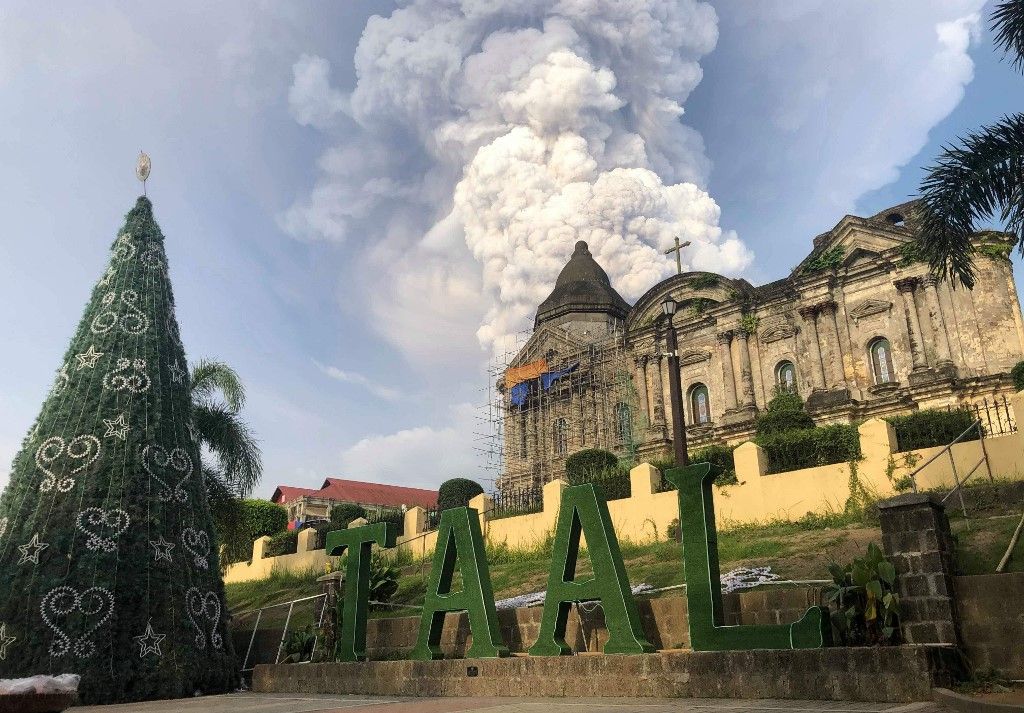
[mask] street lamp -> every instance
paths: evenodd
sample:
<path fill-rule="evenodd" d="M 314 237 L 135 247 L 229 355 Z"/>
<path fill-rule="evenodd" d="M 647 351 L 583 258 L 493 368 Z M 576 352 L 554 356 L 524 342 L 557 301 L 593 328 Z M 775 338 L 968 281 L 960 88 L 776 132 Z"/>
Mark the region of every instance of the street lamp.
<path fill-rule="evenodd" d="M 673 319 L 679 305 L 671 296 L 667 296 L 662 303 L 663 314 L 668 318 L 668 323 L 666 337 L 667 341 L 670 396 L 670 404 L 673 427 L 673 442 L 675 462 L 678 467 L 690 465 L 687 450 L 684 412 L 680 379 L 680 369 L 676 331 Z"/>

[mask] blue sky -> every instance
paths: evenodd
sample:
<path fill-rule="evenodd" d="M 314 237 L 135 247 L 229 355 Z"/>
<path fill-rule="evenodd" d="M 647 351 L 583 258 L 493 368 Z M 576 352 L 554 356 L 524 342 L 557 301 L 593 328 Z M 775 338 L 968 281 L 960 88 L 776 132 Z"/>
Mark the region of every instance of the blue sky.
<path fill-rule="evenodd" d="M 166 237 L 182 333 L 189 356 L 222 358 L 241 372 L 250 392 L 246 414 L 263 443 L 267 474 L 257 494 L 267 496 L 277 484 L 315 486 L 326 475 L 431 486 L 450 476 L 489 477 L 474 446 L 487 384 L 484 364 L 521 329 L 584 228 L 623 293 L 636 294 L 672 267 L 651 257 L 675 220 L 685 221 L 697 240 L 690 264 L 763 282 L 783 276 L 809 251 L 811 238 L 849 213 L 871 214 L 908 198 L 939 147 L 965 130 L 1018 109 L 1024 80 L 993 54 L 985 6 L 977 0 L 874 2 L 791 0 L 755 3 L 639 0 L 589 4 L 590 19 L 537 0 L 522 0 L 487 16 L 483 0 L 416 4 L 391 19 L 393 2 L 179 4 L 173 14 L 155 4 L 99 2 L 56 9 L 9 2 L 0 11 L 0 173 L 4 226 L 0 243 L 0 331 L 6 338 L 0 361 L 0 480 L 42 400 L 123 217 L 139 191 L 132 170 L 140 148 L 154 159 L 149 194 Z M 565 190 L 550 179 L 593 158 L 601 176 L 568 211 L 590 225 L 566 228 Z M 666 20 L 648 47 L 620 26 L 601 15 L 629 10 Z M 601 227 L 638 211 L 655 210 L 657 229 L 625 243 Z M 546 157 L 539 168 L 521 157 L 552 128 L 569 138 L 564 165 Z M 548 200 L 542 212 L 520 204 L 511 220 L 503 211 L 523 183 Z M 527 139 L 510 146 L 505 133 Z"/>

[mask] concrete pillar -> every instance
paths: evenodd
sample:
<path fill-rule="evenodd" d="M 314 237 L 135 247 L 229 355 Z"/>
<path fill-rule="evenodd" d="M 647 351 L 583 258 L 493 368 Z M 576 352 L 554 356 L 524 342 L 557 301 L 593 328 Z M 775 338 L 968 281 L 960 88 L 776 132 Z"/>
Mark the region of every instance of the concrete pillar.
<path fill-rule="evenodd" d="M 314 528 L 310 527 L 300 531 L 297 537 L 297 543 L 296 552 L 307 552 L 315 550 L 318 531 Z"/>
<path fill-rule="evenodd" d="M 649 463 L 641 463 L 630 470 L 631 498 L 643 497 L 647 497 L 657 492 L 662 480 L 661 472 Z"/>
<path fill-rule="evenodd" d="M 544 523 L 545 529 L 554 529 L 560 507 L 562 492 L 569 484 L 564 480 L 559 478 L 548 482 L 543 487 L 542 494 Z"/>
<path fill-rule="evenodd" d="M 749 349 L 749 335 L 744 329 L 740 329 L 735 333 L 738 340 L 741 392 L 741 405 L 744 407 L 753 407 L 755 404 L 753 379 Z"/>
<path fill-rule="evenodd" d="M 257 562 L 265 557 L 266 557 L 265 550 L 271 541 L 271 537 L 267 536 L 258 537 L 253 543 L 252 558 L 253 563 Z"/>
<path fill-rule="evenodd" d="M 349 522 L 346 529 L 353 529 L 367 525 L 369 522 L 366 518 L 358 517 Z"/>
<path fill-rule="evenodd" d="M 644 414 L 650 424 L 653 420 L 650 408 L 648 393 L 646 373 L 646 368 L 648 357 L 645 355 L 634 358 L 636 388 L 638 396 L 640 412 Z"/>
<path fill-rule="evenodd" d="M 480 493 L 469 500 L 468 506 L 477 511 L 482 533 L 487 534 L 487 523 L 490 518 L 490 511 L 494 508 L 493 498 L 489 495 L 485 493 Z"/>
<path fill-rule="evenodd" d="M 954 593 L 954 546 L 948 520 L 939 497 L 933 493 L 911 493 L 878 502 L 884 553 L 895 568 L 901 604 L 901 630 L 905 642 L 912 644 L 942 644 L 959 645 L 961 641 L 959 620 Z"/>
<path fill-rule="evenodd" d="M 878 418 L 872 418 L 857 426 L 863 460 L 858 472 L 861 483 L 872 492 L 889 495 L 895 492 L 892 483 L 886 475 L 890 457 L 898 450 L 895 430 L 889 422 Z"/>
<path fill-rule="evenodd" d="M 730 345 L 733 334 L 731 331 L 725 331 L 717 334 L 717 341 L 718 341 L 723 374 L 723 388 L 725 396 L 725 410 L 732 410 L 736 408 L 737 402 L 735 380 L 732 358 L 731 347 Z"/>
<path fill-rule="evenodd" d="M 920 321 L 914 296 L 914 290 L 917 283 L 917 278 L 905 278 L 894 283 L 903 300 L 907 324 L 913 367 L 914 372 L 927 369 L 927 358 L 924 351 Z"/>
<path fill-rule="evenodd" d="M 837 305 L 833 300 L 818 305 L 819 325 L 822 332 L 820 336 L 824 344 L 832 346 L 825 352 L 828 356 L 822 358 L 823 366 L 827 365 L 824 371 L 827 387 L 832 388 L 842 388 L 845 384 L 845 379 L 843 373 L 843 364 L 842 351 L 836 319 Z"/>
<path fill-rule="evenodd" d="M 936 288 L 937 279 L 930 275 L 922 279 L 930 319 L 936 339 L 936 351 L 938 365 L 952 364 L 952 360 L 949 339 Z"/>
<path fill-rule="evenodd" d="M 656 426 L 665 426 L 665 408 L 662 375 L 662 356 L 659 354 L 652 357 L 652 392 L 651 396 L 652 406 L 652 424 Z"/>
<path fill-rule="evenodd" d="M 826 389 L 826 379 L 823 364 L 816 321 L 817 307 L 803 307 L 798 311 L 807 326 L 806 332 L 808 343 L 808 350 L 811 363 L 810 376 L 811 385 L 813 389 Z"/>
<path fill-rule="evenodd" d="M 419 506 L 415 506 L 406 510 L 404 517 L 404 536 L 412 536 L 426 531 L 426 510 Z"/>
<path fill-rule="evenodd" d="M 763 449 L 752 441 L 746 441 L 734 450 L 734 460 L 737 477 L 740 482 L 747 480 L 754 480 L 763 476 L 767 473 L 768 462 L 767 457 Z"/>

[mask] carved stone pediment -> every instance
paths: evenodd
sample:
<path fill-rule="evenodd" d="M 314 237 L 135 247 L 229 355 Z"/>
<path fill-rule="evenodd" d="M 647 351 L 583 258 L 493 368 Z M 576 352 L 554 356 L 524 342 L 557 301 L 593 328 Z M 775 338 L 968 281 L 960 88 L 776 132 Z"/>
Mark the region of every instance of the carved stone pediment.
<path fill-rule="evenodd" d="M 760 332 L 759 339 L 763 343 L 769 343 L 793 337 L 796 332 L 796 327 L 788 322 L 781 322 L 769 326 Z"/>
<path fill-rule="evenodd" d="M 892 302 L 888 301 L 869 298 L 861 302 L 852 308 L 849 312 L 849 316 L 856 322 L 864 318 L 869 316 L 886 312 L 892 308 Z"/>
<path fill-rule="evenodd" d="M 680 356 L 680 365 L 684 366 L 696 364 L 710 359 L 710 351 L 692 350 L 682 353 Z"/>

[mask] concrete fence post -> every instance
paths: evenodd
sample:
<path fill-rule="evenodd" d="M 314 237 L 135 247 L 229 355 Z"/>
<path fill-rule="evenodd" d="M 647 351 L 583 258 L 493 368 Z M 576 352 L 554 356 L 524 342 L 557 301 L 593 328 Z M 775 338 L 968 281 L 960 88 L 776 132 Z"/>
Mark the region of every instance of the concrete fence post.
<path fill-rule="evenodd" d="M 905 642 L 913 644 L 944 644 L 959 645 L 961 641 L 959 621 L 954 593 L 954 545 L 948 519 L 940 499 L 935 493 L 911 493 L 878 502 L 884 553 L 896 569 L 898 590 L 901 600 L 901 629 Z"/>
<path fill-rule="evenodd" d="M 262 536 L 253 542 L 252 555 L 252 559 L 253 563 L 257 562 L 265 557 L 265 552 L 267 547 L 271 541 L 271 536 Z"/>
<path fill-rule="evenodd" d="M 546 529 L 553 530 L 556 523 L 563 490 L 568 487 L 568 483 L 564 480 L 560 479 L 556 479 L 544 484 L 542 493 L 544 522 Z"/>
<path fill-rule="evenodd" d="M 312 551 L 316 548 L 317 530 L 314 528 L 307 528 L 298 533 L 296 552 L 307 552 Z"/>
<path fill-rule="evenodd" d="M 752 441 L 746 441 L 734 450 L 734 461 L 737 478 L 740 482 L 749 481 L 755 481 L 767 473 L 768 465 L 767 457 L 763 449 Z"/>
<path fill-rule="evenodd" d="M 649 463 L 641 463 L 630 470 L 631 498 L 645 498 L 657 493 L 662 481 L 662 476 L 660 471 Z"/>
<path fill-rule="evenodd" d="M 897 441 L 894 427 L 887 421 L 877 418 L 872 418 L 859 425 L 858 429 L 863 465 L 858 471 L 861 483 L 871 491 L 883 495 L 890 495 L 895 492 L 892 484 L 886 476 L 890 458 L 897 450 Z"/>
<path fill-rule="evenodd" d="M 353 529 L 367 525 L 369 522 L 366 518 L 358 517 L 349 522 L 346 529 Z"/>
<path fill-rule="evenodd" d="M 406 510 L 404 517 L 404 533 L 406 537 L 419 534 L 425 531 L 426 525 L 426 510 L 420 506 L 415 506 Z"/>
<path fill-rule="evenodd" d="M 471 498 L 467 505 L 477 511 L 481 530 L 485 538 L 487 534 L 487 523 L 491 516 L 489 511 L 494 507 L 493 498 L 485 493 L 481 493 Z"/>

